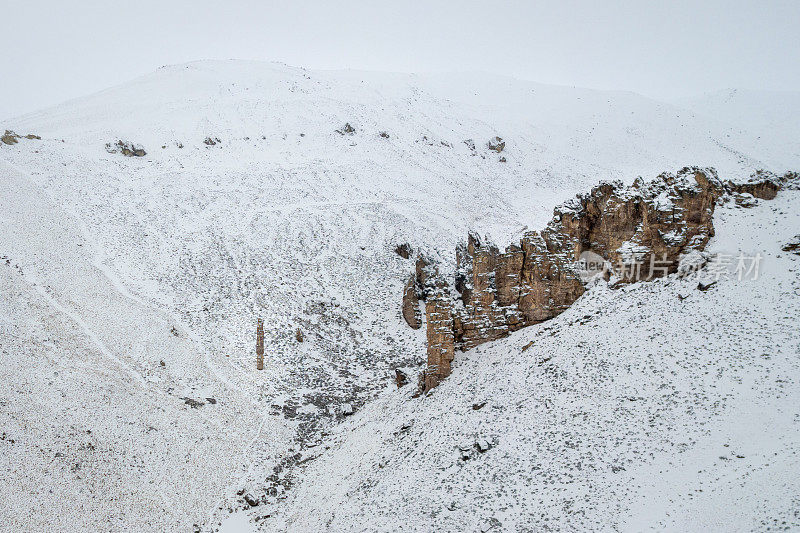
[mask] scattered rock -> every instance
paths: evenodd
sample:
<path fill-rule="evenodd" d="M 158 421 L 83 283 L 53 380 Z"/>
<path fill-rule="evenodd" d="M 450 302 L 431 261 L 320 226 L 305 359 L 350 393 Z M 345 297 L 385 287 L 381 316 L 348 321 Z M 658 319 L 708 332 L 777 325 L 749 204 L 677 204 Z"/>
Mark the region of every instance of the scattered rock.
<path fill-rule="evenodd" d="M 119 140 L 115 143 L 106 143 L 105 148 L 107 152 L 113 154 L 118 153 L 128 157 L 142 157 L 146 155 L 146 152 L 142 146 L 135 143 Z"/>
<path fill-rule="evenodd" d="M 301 343 L 304 341 L 304 337 L 302 332 L 300 328 L 297 328 L 295 334 L 295 338 L 297 342 Z"/>
<path fill-rule="evenodd" d="M 5 134 L 0 137 L 0 141 L 7 145 L 12 145 L 17 143 L 20 136 L 10 130 L 5 130 Z"/>
<path fill-rule="evenodd" d="M 462 142 L 468 147 L 472 155 L 476 155 L 477 154 L 475 142 L 471 139 L 467 139 Z"/>
<path fill-rule="evenodd" d="M 178 336 L 179 334 L 178 330 L 173 326 L 172 326 L 170 331 L 174 336 Z"/>
<path fill-rule="evenodd" d="M 403 243 L 396 246 L 395 251 L 396 254 L 405 259 L 409 259 L 413 251 L 411 247 L 408 243 Z"/>
<path fill-rule="evenodd" d="M 196 409 L 206 404 L 204 402 L 192 399 L 192 398 L 185 397 L 180 399 L 184 400 L 185 404 L 191 407 Z"/>
<path fill-rule="evenodd" d="M 717 284 L 717 281 L 709 281 L 711 282 L 704 281 L 700 281 L 697 286 L 697 289 L 704 292 L 708 290 L 712 287 Z"/>
<path fill-rule="evenodd" d="M 502 155 L 499 159 L 499 162 L 503 163 L 507 162 L 507 159 L 503 156 Z"/>
<path fill-rule="evenodd" d="M 33 134 L 29 134 L 25 135 L 25 138 L 29 140 L 41 140 L 41 137 L 37 135 Z"/>
<path fill-rule="evenodd" d="M 503 151 L 505 147 L 505 143 L 501 137 L 495 136 L 487 143 L 488 149 L 499 153 Z"/>
<path fill-rule="evenodd" d="M 459 454 L 462 461 L 466 461 L 470 459 L 472 455 L 474 448 L 473 443 L 466 441 L 462 441 L 458 446 Z"/>
<path fill-rule="evenodd" d="M 348 123 L 344 123 L 346 124 L 340 129 L 338 129 L 335 131 L 341 135 L 353 135 L 356 131 L 356 130 L 353 126 Z"/>
<path fill-rule="evenodd" d="M 203 141 L 205 145 L 210 146 L 214 146 L 218 144 L 221 144 L 221 140 L 217 137 L 213 138 L 209 137 L 206 137 Z"/>
<path fill-rule="evenodd" d="M 399 368 L 395 368 L 395 379 L 397 387 L 400 388 L 404 386 L 410 382 L 409 376 L 406 370 Z"/>
<path fill-rule="evenodd" d="M 521 351 L 524 352 L 528 350 L 534 343 L 534 341 L 531 341 L 526 344 L 526 345 L 522 347 Z"/>
<path fill-rule="evenodd" d="M 379 133 L 379 135 L 380 137 L 388 139 L 390 137 L 388 133 L 384 131 L 383 131 Z"/>
<path fill-rule="evenodd" d="M 798 234 L 782 247 L 781 249 L 786 252 L 790 252 L 795 254 L 800 255 L 800 234 Z"/>
<path fill-rule="evenodd" d="M 216 399 L 211 397 L 207 397 L 206 400 L 209 404 L 213 405 L 217 404 L 217 400 Z"/>

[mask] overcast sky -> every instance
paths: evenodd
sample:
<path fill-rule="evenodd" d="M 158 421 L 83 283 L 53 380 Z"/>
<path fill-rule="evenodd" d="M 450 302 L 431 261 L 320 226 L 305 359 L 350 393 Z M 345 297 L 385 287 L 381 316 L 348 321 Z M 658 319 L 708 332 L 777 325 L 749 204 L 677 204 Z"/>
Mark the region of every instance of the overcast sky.
<path fill-rule="evenodd" d="M 800 85 L 800 1 L 680 0 L 503 2 L 496 0 L 436 2 L 248 1 L 226 0 L 137 0 L 133 2 L 0 0 L 0 116 L 5 118 L 107 88 L 166 65 L 207 58 L 275 60 L 310 68 L 346 68 L 408 72 L 455 71 L 483 71 L 543 82 L 597 88 L 628 89 L 661 99 L 733 87 L 776 90 L 796 90 Z"/>

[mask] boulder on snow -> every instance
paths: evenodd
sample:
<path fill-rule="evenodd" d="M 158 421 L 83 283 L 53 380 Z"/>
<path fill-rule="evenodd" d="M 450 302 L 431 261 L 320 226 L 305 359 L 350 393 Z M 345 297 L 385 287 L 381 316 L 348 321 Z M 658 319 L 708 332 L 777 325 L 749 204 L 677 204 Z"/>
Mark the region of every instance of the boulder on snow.
<path fill-rule="evenodd" d="M 246 493 L 243 497 L 243 498 L 247 504 L 251 507 L 255 507 L 259 505 L 260 501 L 253 496 L 249 493 Z"/>
<path fill-rule="evenodd" d="M 115 143 L 106 143 L 105 148 L 107 152 L 112 154 L 119 153 L 124 156 L 131 157 L 141 157 L 146 155 L 146 152 L 141 145 L 126 141 L 119 140 Z"/>
<path fill-rule="evenodd" d="M 353 126 L 348 123 L 345 123 L 343 127 L 335 131 L 341 135 L 353 135 L 356 131 L 356 130 Z"/>
<path fill-rule="evenodd" d="M 17 143 L 20 136 L 14 132 L 10 130 L 5 130 L 5 133 L 0 137 L 0 141 L 7 145 L 12 145 Z"/>
<path fill-rule="evenodd" d="M 409 259 L 413 251 L 409 243 L 403 243 L 397 245 L 395 249 L 395 253 L 401 257 L 405 259 Z"/>
<path fill-rule="evenodd" d="M 717 281 L 700 281 L 698 284 L 697 289 L 703 292 L 707 291 L 712 287 L 717 284 Z"/>
<path fill-rule="evenodd" d="M 489 149 L 498 153 L 502 152 L 505 147 L 505 143 L 502 138 L 496 136 L 488 141 L 487 145 Z"/>
<path fill-rule="evenodd" d="M 341 411 L 342 415 L 347 416 L 351 415 L 354 413 L 354 409 L 352 404 L 350 403 L 343 403 L 341 407 Z"/>
<path fill-rule="evenodd" d="M 408 384 L 410 381 L 409 373 L 407 369 L 401 368 L 395 368 L 395 379 L 397 387 L 400 388 Z"/>
<path fill-rule="evenodd" d="M 790 252 L 795 254 L 800 255 L 800 233 L 794 237 L 782 247 L 782 251 Z"/>
<path fill-rule="evenodd" d="M 218 137 L 213 138 L 209 137 L 206 137 L 203 142 L 208 146 L 213 146 L 217 144 L 221 143 L 221 141 Z"/>

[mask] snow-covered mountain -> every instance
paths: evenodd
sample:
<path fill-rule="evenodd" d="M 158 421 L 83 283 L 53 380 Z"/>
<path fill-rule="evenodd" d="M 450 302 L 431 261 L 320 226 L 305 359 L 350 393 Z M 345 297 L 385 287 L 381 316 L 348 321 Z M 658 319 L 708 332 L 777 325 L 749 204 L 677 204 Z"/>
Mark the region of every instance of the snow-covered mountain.
<path fill-rule="evenodd" d="M 325 434 L 341 420 L 347 402 L 358 410 L 381 393 L 357 422 L 382 439 L 381 414 L 391 404 L 404 419 L 419 405 L 384 392 L 395 367 L 419 365 L 424 359 L 424 334 L 407 328 L 399 312 L 403 285 L 414 264 L 393 251 L 403 242 L 449 265 L 454 247 L 471 228 L 503 245 L 525 228 L 542 227 L 558 203 L 604 179 L 631 180 L 690 165 L 714 166 L 722 179 L 740 179 L 759 169 L 780 172 L 800 168 L 797 137 L 769 145 L 754 128 L 757 121 L 654 101 L 635 94 L 557 87 L 483 75 L 418 75 L 312 71 L 266 63 L 226 61 L 171 66 L 128 84 L 9 121 L 0 128 L 42 137 L 0 146 L 0 258 L 0 349 L 0 422 L 4 434 L 0 468 L 8 482 L 0 484 L 4 528 L 63 530 L 188 530 L 216 525 L 247 494 L 279 493 L 291 484 L 286 474 L 312 450 L 325 449 Z M 423 400 L 416 432 L 468 392 L 446 394 L 466 381 L 501 384 L 498 370 L 469 353 L 449 384 Z M 519 373 L 540 372 L 538 353 L 520 358 L 516 336 L 488 349 L 498 361 L 515 360 Z M 255 370 L 255 321 L 264 317 L 267 343 L 265 371 Z M 317 467 L 335 459 L 317 459 L 291 500 L 309 506 Z M 129 158 L 105 149 L 119 140 L 142 145 L 147 155 Z M 326 524 L 329 506 L 344 505 L 332 494 L 309 523 Z M 305 527 L 289 503 L 278 515 L 294 527 Z M 491 505 L 460 513 L 469 524 L 484 517 Z M 496 135 L 506 142 L 502 154 L 489 150 L 486 143 Z M 787 107 L 786 123 L 798 124 L 798 106 Z M 418 527 L 452 524 L 429 515 Z M 359 505 L 345 509 L 342 520 L 358 517 Z M 548 506 L 546 513 L 554 523 L 567 518 Z M 625 292 L 619 306 L 647 293 Z M 502 453 L 536 453 L 525 444 Z M 446 468 L 431 457 L 420 468 Z M 391 526 L 387 515 L 379 515 L 376 527 Z M 422 508 L 412 502 L 397 508 L 415 512 Z M 646 340 L 632 334 L 629 345 Z M 436 446 L 451 446 L 451 435 Z"/>

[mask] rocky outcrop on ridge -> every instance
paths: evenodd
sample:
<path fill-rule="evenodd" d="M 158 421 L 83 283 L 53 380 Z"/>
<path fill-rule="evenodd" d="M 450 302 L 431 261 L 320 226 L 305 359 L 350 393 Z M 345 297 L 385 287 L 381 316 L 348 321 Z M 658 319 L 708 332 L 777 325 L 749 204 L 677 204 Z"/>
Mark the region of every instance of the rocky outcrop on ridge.
<path fill-rule="evenodd" d="M 601 276 L 613 285 L 650 280 L 677 272 L 681 257 L 691 252 L 703 250 L 714 233 L 713 216 L 716 201 L 726 193 L 746 193 L 764 199 L 774 198 L 782 180 L 770 174 L 757 174 L 744 184 L 722 183 L 713 169 L 686 167 L 675 174 L 665 173 L 648 182 L 639 177 L 629 188 L 618 182 L 606 182 L 556 208 L 551 222 L 541 231 L 529 231 L 503 251 L 472 232 L 456 252 L 456 271 L 452 279 L 444 279 L 430 260 L 418 258 L 416 273 L 406 285 L 403 298 L 403 315 L 411 327 L 418 327 L 418 300 L 425 300 L 427 332 L 427 366 L 420 380 L 422 391 L 430 390 L 449 374 L 456 349 L 465 350 L 502 337 L 513 331 L 554 317 L 569 307 L 597 277 Z"/>

